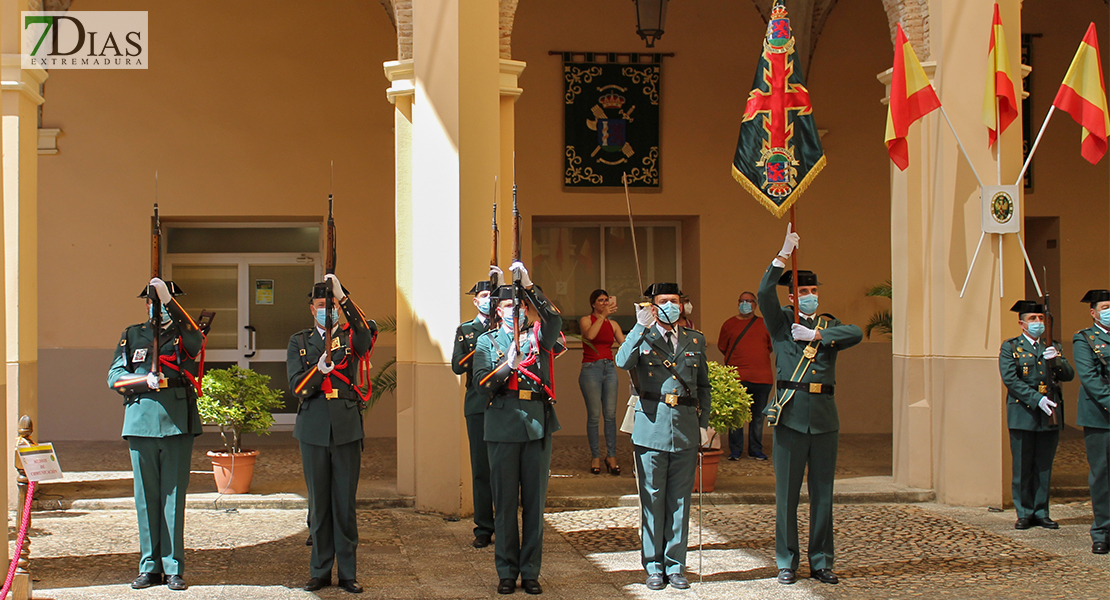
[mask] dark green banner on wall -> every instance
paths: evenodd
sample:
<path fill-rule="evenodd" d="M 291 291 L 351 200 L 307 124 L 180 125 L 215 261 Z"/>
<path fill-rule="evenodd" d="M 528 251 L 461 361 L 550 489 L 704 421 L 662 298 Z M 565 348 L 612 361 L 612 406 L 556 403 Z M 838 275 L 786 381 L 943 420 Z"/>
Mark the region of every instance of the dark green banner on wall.
<path fill-rule="evenodd" d="M 577 188 L 622 187 L 622 175 L 627 174 L 629 187 L 656 188 L 660 185 L 659 156 L 659 118 L 661 54 L 563 53 L 564 67 L 565 135 L 564 186 Z"/>

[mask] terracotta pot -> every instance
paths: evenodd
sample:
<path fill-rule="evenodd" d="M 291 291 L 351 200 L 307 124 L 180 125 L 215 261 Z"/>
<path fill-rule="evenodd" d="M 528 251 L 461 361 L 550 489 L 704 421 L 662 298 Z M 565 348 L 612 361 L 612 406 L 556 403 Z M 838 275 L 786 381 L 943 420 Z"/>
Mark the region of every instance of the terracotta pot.
<path fill-rule="evenodd" d="M 702 483 L 704 492 L 713 492 L 718 473 L 719 460 L 725 451 L 717 449 L 701 452 L 702 473 L 698 473 L 696 467 L 693 491 L 699 492 L 699 481 Z"/>
<path fill-rule="evenodd" d="M 255 450 L 249 450 L 239 453 L 231 453 L 215 451 L 206 452 L 212 462 L 213 472 L 218 494 L 235 494 L 248 493 L 253 476 L 254 464 L 259 452 Z"/>

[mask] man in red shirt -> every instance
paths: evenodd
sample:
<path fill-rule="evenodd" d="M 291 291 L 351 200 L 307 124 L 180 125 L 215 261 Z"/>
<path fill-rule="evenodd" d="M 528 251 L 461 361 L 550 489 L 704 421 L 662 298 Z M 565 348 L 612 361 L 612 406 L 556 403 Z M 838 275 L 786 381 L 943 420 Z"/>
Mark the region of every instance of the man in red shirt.
<path fill-rule="evenodd" d="M 756 295 L 746 291 L 740 295 L 738 302 L 738 315 L 730 318 L 722 325 L 718 340 L 718 348 L 725 357 L 724 364 L 735 367 L 742 384 L 753 397 L 752 418 L 749 428 L 748 455 L 757 460 L 767 460 L 767 456 L 762 452 L 763 411 L 774 381 L 770 358 L 772 347 L 770 336 L 761 317 L 755 315 Z M 742 453 L 744 433 L 743 428 L 729 431 L 730 460 L 738 460 Z"/>

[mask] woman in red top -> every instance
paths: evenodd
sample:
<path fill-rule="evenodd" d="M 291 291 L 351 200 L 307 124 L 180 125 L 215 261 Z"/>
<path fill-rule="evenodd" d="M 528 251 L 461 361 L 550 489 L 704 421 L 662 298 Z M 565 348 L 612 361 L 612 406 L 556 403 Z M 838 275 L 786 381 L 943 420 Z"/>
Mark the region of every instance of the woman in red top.
<path fill-rule="evenodd" d="M 591 473 L 600 474 L 599 417 L 604 414 L 605 435 L 608 453 L 606 460 L 607 470 L 613 475 L 620 475 L 620 470 L 616 458 L 616 409 L 618 385 L 612 346 L 623 343 L 624 335 L 617 323 L 608 317 L 617 310 L 616 302 L 603 289 L 597 289 L 589 296 L 593 312 L 581 318 L 579 323 L 583 341 L 583 361 L 579 382 L 587 410 L 587 433 L 592 454 Z"/>

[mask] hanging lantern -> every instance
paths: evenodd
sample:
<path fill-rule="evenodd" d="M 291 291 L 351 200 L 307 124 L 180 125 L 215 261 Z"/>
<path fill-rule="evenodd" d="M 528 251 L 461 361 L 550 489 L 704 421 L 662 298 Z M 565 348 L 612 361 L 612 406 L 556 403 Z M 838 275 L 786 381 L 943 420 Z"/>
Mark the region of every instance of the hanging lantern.
<path fill-rule="evenodd" d="M 663 36 L 668 0 L 632 0 L 636 4 L 637 14 L 637 34 L 645 41 L 648 48 L 653 48 L 655 41 Z"/>

